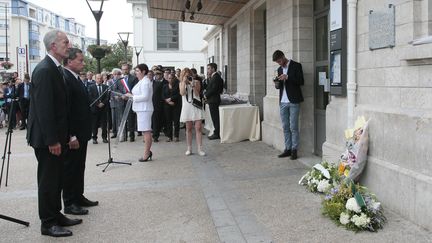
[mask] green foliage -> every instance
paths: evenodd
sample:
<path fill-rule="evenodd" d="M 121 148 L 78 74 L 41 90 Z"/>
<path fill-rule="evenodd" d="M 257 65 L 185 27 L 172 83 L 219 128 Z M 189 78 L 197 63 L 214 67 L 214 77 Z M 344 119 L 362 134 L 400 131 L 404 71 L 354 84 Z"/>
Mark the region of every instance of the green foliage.
<path fill-rule="evenodd" d="M 133 51 L 132 47 L 128 47 L 127 52 L 127 61 L 125 61 L 125 51 L 124 46 L 121 42 L 117 42 L 119 43 L 109 45 L 111 52 L 107 54 L 104 58 L 101 59 L 101 71 L 106 71 L 110 72 L 114 68 L 118 68 L 124 63 L 132 63 Z M 84 71 L 91 71 L 95 73 L 97 72 L 97 60 L 89 55 L 85 55 L 85 61 L 86 65 L 85 66 Z"/>

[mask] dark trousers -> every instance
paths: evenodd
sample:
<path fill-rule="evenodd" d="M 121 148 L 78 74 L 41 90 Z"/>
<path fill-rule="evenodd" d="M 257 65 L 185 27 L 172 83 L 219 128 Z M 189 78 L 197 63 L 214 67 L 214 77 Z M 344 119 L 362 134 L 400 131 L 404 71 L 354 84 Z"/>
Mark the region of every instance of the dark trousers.
<path fill-rule="evenodd" d="M 179 137 L 180 123 L 181 106 L 180 105 L 176 105 L 172 106 L 167 104 L 164 105 L 165 125 L 166 135 L 167 137 L 172 139 L 173 137 L 173 124 L 174 126 L 174 137 Z"/>
<path fill-rule="evenodd" d="M 69 150 L 65 157 L 63 183 L 63 201 L 65 207 L 69 206 L 74 203 L 78 203 L 83 197 L 84 189 L 84 183 L 85 167 L 87 150 L 87 146 L 88 142 L 79 140 L 80 145 L 79 149 L 73 150 Z"/>
<path fill-rule="evenodd" d="M 34 148 L 35 154 L 38 161 L 37 177 L 38 185 L 38 198 L 39 216 L 43 226 L 49 226 L 57 223 L 57 219 L 62 215 L 60 211 L 62 210 L 61 201 L 61 194 L 63 178 L 63 169 L 65 156 L 63 151 L 60 156 L 56 156 L 50 153 L 48 148 Z"/>
<path fill-rule="evenodd" d="M 219 111 L 219 107 L 220 103 L 211 103 L 213 104 L 209 104 L 209 107 L 212 120 L 214 127 L 214 135 L 219 137 L 220 135 L 220 126 Z"/>
<path fill-rule="evenodd" d="M 109 104 L 107 108 L 108 115 L 107 120 L 108 118 L 108 129 L 111 130 L 113 129 L 113 121 L 112 119 L 111 108 Z"/>
<path fill-rule="evenodd" d="M 127 131 L 129 134 L 129 138 L 135 138 L 135 134 L 137 119 L 136 113 L 131 109 L 129 112 L 127 122 Z"/>
<path fill-rule="evenodd" d="M 163 108 L 162 104 L 161 106 L 154 110 L 152 116 L 152 128 L 153 138 L 159 138 L 160 134 L 161 131 L 164 126 L 164 115 Z"/>
<path fill-rule="evenodd" d="M 107 139 L 107 111 L 105 110 L 98 110 L 98 111 L 92 114 L 92 138 L 97 141 L 98 129 L 100 126 L 102 129 L 102 139 Z"/>
<path fill-rule="evenodd" d="M 6 113 L 8 117 L 8 123 L 12 129 L 15 128 L 17 122 L 16 120 L 16 116 L 18 107 L 18 103 L 14 101 L 13 108 L 11 102 L 7 103 L 6 104 Z"/>
<path fill-rule="evenodd" d="M 19 106 L 21 111 L 22 121 L 22 126 L 25 127 L 26 127 L 26 121 L 28 117 L 29 106 L 30 102 L 29 99 L 22 98 L 19 102 Z"/>

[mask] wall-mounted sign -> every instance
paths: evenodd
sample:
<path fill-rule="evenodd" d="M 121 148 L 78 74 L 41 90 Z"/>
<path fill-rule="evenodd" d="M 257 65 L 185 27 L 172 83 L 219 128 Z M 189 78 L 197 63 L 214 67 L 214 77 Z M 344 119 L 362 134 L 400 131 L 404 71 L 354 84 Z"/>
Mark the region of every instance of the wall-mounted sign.
<path fill-rule="evenodd" d="M 342 0 L 331 0 L 330 5 L 330 31 L 334 31 L 335 30 L 340 29 L 343 27 L 342 22 Z"/>
<path fill-rule="evenodd" d="M 390 4 L 388 8 L 382 11 L 374 11 L 370 10 L 369 15 L 369 46 L 370 50 L 378 49 L 382 48 L 395 47 L 395 9 L 394 5 Z"/>
<path fill-rule="evenodd" d="M 26 56 L 27 51 L 25 47 L 17 47 L 17 71 L 19 75 L 19 77 L 23 78 L 25 73 L 27 72 L 27 54 Z"/>

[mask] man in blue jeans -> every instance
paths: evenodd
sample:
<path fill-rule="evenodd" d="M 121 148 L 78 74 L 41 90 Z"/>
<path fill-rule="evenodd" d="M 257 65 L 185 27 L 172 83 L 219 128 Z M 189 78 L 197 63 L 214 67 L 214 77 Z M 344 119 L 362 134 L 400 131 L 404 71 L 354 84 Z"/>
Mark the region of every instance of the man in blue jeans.
<path fill-rule="evenodd" d="M 274 79 L 275 86 L 279 91 L 280 113 L 283 127 L 285 142 L 285 149 L 283 153 L 277 156 L 281 158 L 291 156 L 292 161 L 293 160 L 297 159 L 297 151 L 299 144 L 299 117 L 300 103 L 304 101 L 300 86 L 304 85 L 303 73 L 301 64 L 290 59 L 287 59 L 282 51 L 276 50 L 273 54 L 273 61 L 277 63 L 280 66 L 277 70 L 277 75 Z"/>

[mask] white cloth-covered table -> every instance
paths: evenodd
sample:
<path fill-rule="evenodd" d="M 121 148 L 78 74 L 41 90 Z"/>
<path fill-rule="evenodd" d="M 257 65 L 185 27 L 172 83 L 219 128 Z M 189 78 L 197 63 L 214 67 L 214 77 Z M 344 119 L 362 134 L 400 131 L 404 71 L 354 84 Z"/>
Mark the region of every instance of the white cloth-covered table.
<path fill-rule="evenodd" d="M 246 140 L 255 141 L 260 140 L 261 131 L 259 109 L 257 106 L 252 106 L 249 104 L 239 104 L 237 105 L 225 105 L 219 107 L 220 121 L 220 131 L 221 143 L 234 143 Z M 213 134 L 214 130 L 214 126 L 211 119 L 210 110 L 208 104 L 206 104 L 205 117 L 205 129 L 209 131 L 209 137 Z"/>
<path fill-rule="evenodd" d="M 260 140 L 261 131 L 259 110 L 258 106 L 252 106 L 249 104 L 243 104 L 239 105 L 233 105 L 221 106 L 219 107 L 220 121 L 220 131 L 221 143 L 234 143 L 246 140 L 255 141 Z"/>

